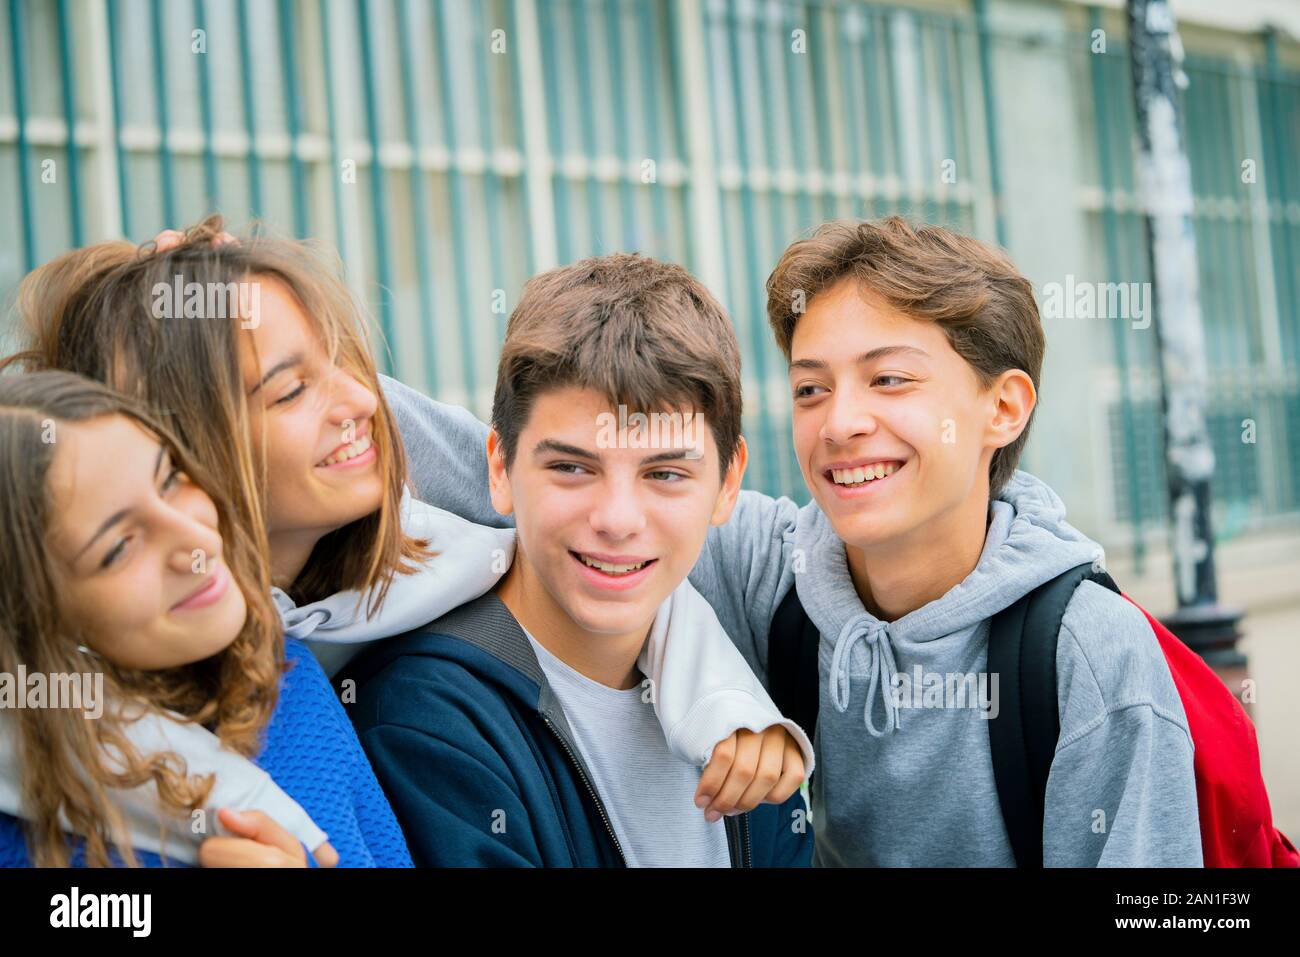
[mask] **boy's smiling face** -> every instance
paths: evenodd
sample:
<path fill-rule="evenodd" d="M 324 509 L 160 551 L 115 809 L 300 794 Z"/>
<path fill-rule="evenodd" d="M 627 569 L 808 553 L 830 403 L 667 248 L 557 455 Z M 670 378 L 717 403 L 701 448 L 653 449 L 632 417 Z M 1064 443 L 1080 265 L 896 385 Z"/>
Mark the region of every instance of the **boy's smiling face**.
<path fill-rule="evenodd" d="M 698 419 L 696 428 L 644 430 L 640 440 L 632 430 L 617 434 L 619 441 L 611 443 L 610 415 L 618 419 L 607 398 L 591 389 L 564 387 L 543 391 L 533 402 L 508 469 L 498 434 L 489 436 L 489 476 L 493 503 L 500 513 L 515 515 L 519 553 L 515 560 L 531 602 L 549 606 L 538 610 L 558 627 L 573 628 L 590 635 L 626 636 L 647 631 L 661 603 L 684 579 L 698 557 L 710 525 L 725 523 L 733 508 L 745 462 L 743 441 L 725 477 L 720 474 L 719 454 L 710 427 Z"/>
<path fill-rule="evenodd" d="M 985 389 L 974 369 L 955 351 L 938 323 L 912 319 L 861 287 L 850 277 L 814 296 L 795 326 L 791 342 L 790 384 L 792 389 L 794 446 L 806 484 L 840 537 L 851 546 L 874 550 L 883 545 L 909 543 L 916 531 L 941 532 L 948 518 L 969 513 L 973 503 L 987 501 L 989 465 L 995 450 L 1010 443 L 1023 428 L 1033 404 L 1033 386 L 1026 373 L 1010 369 Z"/>

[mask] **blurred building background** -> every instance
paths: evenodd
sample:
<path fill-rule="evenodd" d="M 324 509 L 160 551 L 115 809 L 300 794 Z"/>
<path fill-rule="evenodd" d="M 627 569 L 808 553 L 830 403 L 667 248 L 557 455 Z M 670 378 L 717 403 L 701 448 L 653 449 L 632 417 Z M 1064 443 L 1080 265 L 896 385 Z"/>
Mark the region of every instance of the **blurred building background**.
<path fill-rule="evenodd" d="M 219 209 L 237 229 L 251 223 L 336 244 L 387 345 L 380 364 L 397 377 L 487 417 L 504 321 L 530 273 L 589 254 L 632 249 L 687 264 L 729 307 L 745 350 L 746 430 L 752 445 L 749 486 L 807 500 L 790 444 L 785 368 L 765 326 L 763 282 L 786 243 L 825 218 L 902 213 L 1004 244 L 1036 286 L 1146 282 L 1147 268 L 1123 3 L 1050 0 L 918 0 L 896 5 L 830 0 L 0 0 L 0 296 L 8 297 L 24 272 L 71 247 L 122 234 L 138 242 Z M 1292 0 L 1174 1 L 1186 54 L 1186 142 L 1193 172 L 1202 308 L 1211 370 L 1210 425 L 1217 461 L 1214 518 L 1224 599 L 1245 607 L 1265 767 L 1280 824 L 1300 832 L 1300 697 L 1288 692 L 1300 673 L 1300 71 L 1300 4 Z M 1171 610 L 1155 330 L 1125 318 L 1045 318 L 1049 343 L 1040 410 L 1024 464 L 1062 492 L 1075 524 L 1105 543 L 1120 581 L 1155 612 Z"/>

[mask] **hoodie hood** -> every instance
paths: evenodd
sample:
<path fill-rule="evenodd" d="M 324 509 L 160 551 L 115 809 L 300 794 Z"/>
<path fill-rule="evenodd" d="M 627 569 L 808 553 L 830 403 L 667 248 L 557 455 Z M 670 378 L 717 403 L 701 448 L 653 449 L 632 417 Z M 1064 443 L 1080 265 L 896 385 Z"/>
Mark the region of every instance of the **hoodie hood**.
<path fill-rule="evenodd" d="M 1026 472 L 1017 471 L 990 504 L 988 529 L 982 554 L 973 572 L 939 598 L 893 622 L 881 621 L 866 610 L 850 578 L 844 544 L 814 501 L 801 511 L 795 537 L 796 554 L 806 555 L 806 570 L 795 578 L 800 602 L 823 636 L 823 650 L 832 636 L 828 688 L 833 706 L 843 713 L 850 705 L 850 673 L 868 675 L 866 700 L 861 702 L 867 729 L 874 737 L 890 733 L 900 726 L 891 691 L 898 647 L 969 632 L 1034 589 L 1071 568 L 1087 562 L 1103 563 L 1103 548 L 1065 522 L 1065 505 L 1049 486 Z M 885 720 L 881 727 L 873 716 L 875 700 L 882 701 Z"/>
<path fill-rule="evenodd" d="M 504 574 L 514 558 L 515 530 L 483 527 L 413 498 L 407 491 L 401 501 L 401 525 L 407 535 L 428 541 L 435 554 L 454 548 L 455 560 L 435 560 L 415 564 L 409 573 L 394 575 L 383 603 L 372 617 L 365 615 L 371 593 L 353 590 L 336 593 L 322 600 L 299 606 L 280 588 L 272 588 L 272 596 L 284 625 L 286 638 L 304 639 L 331 679 L 368 642 L 398 635 L 429 623 L 467 601 L 488 592 Z"/>

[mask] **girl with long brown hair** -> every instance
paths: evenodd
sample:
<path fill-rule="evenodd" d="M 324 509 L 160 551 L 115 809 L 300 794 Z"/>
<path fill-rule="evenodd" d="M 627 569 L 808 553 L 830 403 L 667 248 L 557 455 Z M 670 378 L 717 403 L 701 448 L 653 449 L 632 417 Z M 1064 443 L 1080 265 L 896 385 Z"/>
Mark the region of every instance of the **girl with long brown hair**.
<path fill-rule="evenodd" d="M 38 686 L 49 690 L 40 700 L 9 701 L 6 741 L 14 743 L 27 825 L 0 815 L 0 864 L 163 863 L 176 848 L 161 843 L 138 853 L 132 833 L 142 822 L 127 822 L 117 795 L 147 786 L 156 791 L 157 816 L 215 836 L 203 816 L 216 797 L 214 775 L 194 774 L 181 753 L 141 750 L 128 732 L 145 721 L 206 729 L 232 754 L 231 767 L 255 755 L 286 790 L 300 793 L 313 818 L 327 822 L 348 863 L 407 863 L 404 841 L 373 777 L 323 674 L 308 654 L 298 652 L 291 674 L 283 677 L 285 652 L 256 537 L 236 519 L 223 490 L 162 425 L 132 401 L 93 381 L 63 371 L 0 374 L 0 478 L 6 490 L 0 515 L 6 533 L 0 540 L 0 673 L 27 700 Z M 214 837 L 199 856 L 203 863 L 305 863 L 305 850 L 276 826 L 225 813 L 221 820 L 235 835 L 276 831 L 274 841 Z M 309 714 L 316 725 L 334 722 L 334 735 L 315 730 L 315 745 L 332 746 L 332 761 L 349 772 L 348 787 L 322 788 L 299 757 L 300 722 Z M 312 847 L 320 864 L 340 859 L 321 834 Z"/>

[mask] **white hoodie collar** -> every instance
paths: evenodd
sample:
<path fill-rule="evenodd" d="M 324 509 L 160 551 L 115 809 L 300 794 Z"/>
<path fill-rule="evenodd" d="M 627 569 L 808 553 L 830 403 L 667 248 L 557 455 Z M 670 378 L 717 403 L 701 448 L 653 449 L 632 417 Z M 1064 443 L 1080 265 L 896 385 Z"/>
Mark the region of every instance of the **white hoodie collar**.
<path fill-rule="evenodd" d="M 400 506 L 403 532 L 428 542 L 436 558 L 417 564 L 411 573 L 394 575 L 384 600 L 372 618 L 365 614 L 372 593 L 349 589 L 299 607 L 282 589 L 272 588 L 272 596 L 283 623 L 286 637 L 305 640 L 331 677 L 368 642 L 398 635 L 427 623 L 490 590 L 505 573 L 514 557 L 515 530 L 482 527 L 412 497 L 405 491 Z M 436 555 L 454 546 L 455 560 L 438 560 Z"/>

